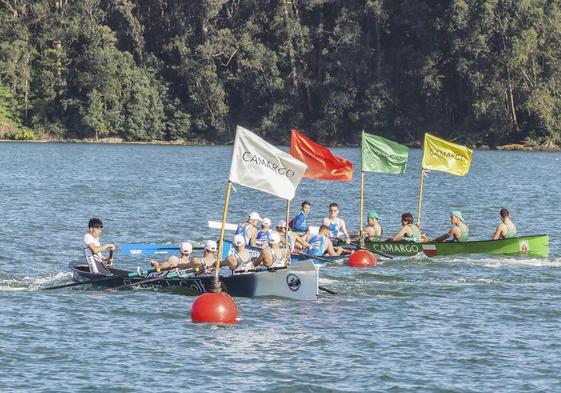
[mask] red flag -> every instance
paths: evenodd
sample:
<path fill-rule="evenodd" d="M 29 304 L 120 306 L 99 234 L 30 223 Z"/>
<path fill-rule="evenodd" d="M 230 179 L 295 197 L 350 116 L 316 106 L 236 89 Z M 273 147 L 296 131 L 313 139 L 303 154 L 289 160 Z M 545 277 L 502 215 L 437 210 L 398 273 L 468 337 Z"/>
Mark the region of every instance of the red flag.
<path fill-rule="evenodd" d="M 291 135 L 291 155 L 303 162 L 308 166 L 304 176 L 306 178 L 324 180 L 347 181 L 351 181 L 353 172 L 352 163 L 346 159 L 333 155 L 331 151 L 327 148 L 314 142 L 296 130 L 292 130 Z"/>

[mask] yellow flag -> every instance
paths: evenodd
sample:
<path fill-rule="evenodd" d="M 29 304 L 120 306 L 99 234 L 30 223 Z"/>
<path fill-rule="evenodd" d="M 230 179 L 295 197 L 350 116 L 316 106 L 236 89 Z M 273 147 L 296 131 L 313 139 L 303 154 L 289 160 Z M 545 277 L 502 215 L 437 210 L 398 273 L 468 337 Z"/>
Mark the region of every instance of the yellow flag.
<path fill-rule="evenodd" d="M 469 170 L 472 158 L 473 151 L 465 146 L 453 143 L 426 133 L 424 140 L 424 149 L 422 163 L 422 168 L 446 172 L 463 177 Z"/>

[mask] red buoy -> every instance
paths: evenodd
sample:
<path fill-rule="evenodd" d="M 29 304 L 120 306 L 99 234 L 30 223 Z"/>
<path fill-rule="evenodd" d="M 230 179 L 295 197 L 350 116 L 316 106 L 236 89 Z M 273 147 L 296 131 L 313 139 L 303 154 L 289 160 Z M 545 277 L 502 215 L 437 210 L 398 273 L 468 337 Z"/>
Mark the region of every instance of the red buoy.
<path fill-rule="evenodd" d="M 233 324 L 237 323 L 239 319 L 237 306 L 233 299 L 228 295 L 224 293 L 217 294 L 215 293 L 204 293 L 196 298 L 191 307 L 191 316 L 192 322 L 197 323 Z"/>
<path fill-rule="evenodd" d="M 348 265 L 352 267 L 373 267 L 377 265 L 377 261 L 375 256 L 371 252 L 364 250 L 359 250 L 353 253 L 352 253 L 348 260 Z"/>

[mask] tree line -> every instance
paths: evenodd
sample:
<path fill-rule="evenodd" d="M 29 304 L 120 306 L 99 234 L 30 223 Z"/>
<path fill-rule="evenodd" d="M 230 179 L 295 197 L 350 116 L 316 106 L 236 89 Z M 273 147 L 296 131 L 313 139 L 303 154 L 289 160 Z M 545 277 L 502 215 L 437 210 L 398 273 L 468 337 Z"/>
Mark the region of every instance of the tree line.
<path fill-rule="evenodd" d="M 290 128 L 296 128 L 323 143 L 357 143 L 362 130 L 404 142 L 419 141 L 426 131 L 467 143 L 493 145 L 512 142 L 552 145 L 561 143 L 561 6 L 557 0 L 111 0 L 0 0 L 0 133 L 16 139 L 32 139 L 38 135 L 59 138 L 87 138 L 118 137 L 130 141 L 165 140 L 200 140 L 224 142 L 232 140 L 236 124 L 241 124 L 278 143 L 288 142 Z"/>

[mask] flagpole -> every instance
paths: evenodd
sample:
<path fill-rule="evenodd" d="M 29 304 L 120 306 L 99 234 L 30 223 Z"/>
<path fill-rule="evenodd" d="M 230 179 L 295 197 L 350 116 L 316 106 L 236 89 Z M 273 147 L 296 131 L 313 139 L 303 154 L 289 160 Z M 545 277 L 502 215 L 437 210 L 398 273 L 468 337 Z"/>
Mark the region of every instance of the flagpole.
<path fill-rule="evenodd" d="M 288 239 L 289 237 L 288 233 L 289 229 L 288 225 L 290 214 L 290 208 L 291 200 L 289 199 L 287 199 L 286 213 L 285 222 L 286 226 L 285 239 L 285 243 L 287 250 L 290 250 Z"/>
<path fill-rule="evenodd" d="M 225 225 L 227 220 L 227 216 L 231 191 L 232 186 L 232 182 L 228 179 L 227 187 L 226 196 L 224 205 L 223 216 L 220 233 L 217 258 L 215 272 L 215 278 L 213 287 L 213 291 L 219 293 L 221 292 L 219 282 L 219 273 L 222 257 L 225 228 Z"/>
<path fill-rule="evenodd" d="M 364 175 L 365 177 L 364 171 L 361 171 L 360 190 L 360 221 L 359 234 L 360 240 L 362 243 L 363 237 L 363 226 L 364 228 L 363 221 L 364 201 Z"/>
<path fill-rule="evenodd" d="M 425 171 L 422 167 L 421 170 L 420 188 L 418 204 L 417 221 L 417 222 L 418 227 L 421 223 L 421 214 L 422 200 L 424 184 L 424 171 Z"/>

